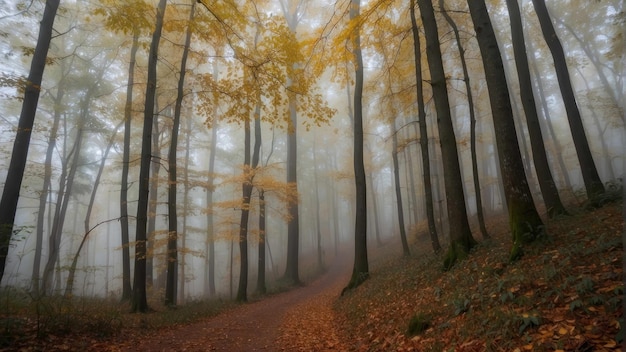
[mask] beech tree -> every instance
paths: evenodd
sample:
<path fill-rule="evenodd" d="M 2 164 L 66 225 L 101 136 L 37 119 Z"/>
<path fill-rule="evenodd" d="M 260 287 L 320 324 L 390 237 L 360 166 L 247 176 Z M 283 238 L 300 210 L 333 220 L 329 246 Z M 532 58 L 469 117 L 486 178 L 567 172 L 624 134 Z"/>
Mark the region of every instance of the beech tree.
<path fill-rule="evenodd" d="M 533 93 L 530 72 L 526 50 L 526 46 L 524 38 L 521 15 L 518 4 L 516 0 L 507 0 L 506 2 L 509 14 L 515 61 L 520 87 L 520 92 L 522 104 L 527 123 L 531 144 L 534 165 L 537 175 L 538 181 L 547 211 L 549 217 L 568 214 L 562 203 L 551 172 L 547 157 L 535 101 Z"/>
<path fill-rule="evenodd" d="M 476 243 L 471 233 L 467 216 L 456 141 L 449 104 L 444 69 L 441 55 L 437 25 L 432 2 L 425 0 L 417 0 L 425 32 L 427 57 L 431 76 L 431 85 L 435 102 L 439 131 L 439 135 L 443 161 L 444 175 L 444 182 L 446 194 L 450 237 L 450 245 L 444 261 L 444 268 L 449 269 L 457 260 L 465 257 Z"/>
<path fill-rule="evenodd" d="M 369 268 L 367 248 L 367 223 L 366 178 L 363 157 L 363 107 L 362 103 L 364 72 L 361 45 L 360 0 L 351 0 L 349 12 L 349 17 L 353 27 L 350 39 L 351 50 L 353 55 L 353 62 L 355 73 L 355 83 L 353 101 L 354 112 L 353 131 L 353 143 L 354 173 L 356 193 L 356 204 L 354 238 L 355 251 L 354 258 L 354 265 L 351 277 L 349 282 L 342 292 L 355 288 L 365 281 L 369 275 Z"/>
<path fill-rule="evenodd" d="M 11 240 L 21 185 L 26 164 L 31 135 L 41 90 L 42 79 L 46 63 L 47 56 L 53 31 L 54 22 L 60 0 L 47 0 L 40 25 L 37 43 L 34 51 L 29 73 L 24 89 L 24 99 L 12 151 L 11 160 L 9 166 L 0 204 L 0 282 L 3 276 L 8 252 Z"/>
<path fill-rule="evenodd" d="M 532 0 L 539 21 L 544 38 L 552 54 L 556 74 L 567 115 L 584 182 L 588 198 L 593 201 L 596 196 L 605 192 L 604 186 L 599 176 L 591 153 L 580 113 L 573 90 L 564 52 L 559 38 L 554 29 L 544 0 Z"/>
<path fill-rule="evenodd" d="M 411 29 L 413 40 L 416 88 L 416 98 L 418 113 L 419 135 L 423 172 L 423 179 L 425 200 L 428 228 L 432 247 L 435 252 L 439 252 L 441 248 L 438 237 L 434 216 L 433 196 L 431 176 L 428 135 L 426 121 L 426 113 L 424 107 L 424 101 L 422 69 L 421 42 L 415 12 L 415 0 L 411 0 L 410 5 Z"/>
<path fill-rule="evenodd" d="M 502 180 L 509 214 L 509 223 L 512 235 L 513 245 L 510 255 L 510 260 L 516 260 L 521 256 L 523 245 L 533 241 L 544 233 L 544 225 L 535 207 L 528 183 L 525 175 L 514 123 L 510 97 L 502 59 L 486 6 L 484 0 L 467 0 L 479 44 L 488 90 L 495 130 L 495 134 Z"/>
<path fill-rule="evenodd" d="M 139 181 L 139 194 L 137 210 L 137 221 L 135 251 L 135 263 L 133 293 L 131 303 L 133 312 L 147 312 L 149 308 L 147 303 L 146 280 L 146 244 L 147 238 L 146 233 L 148 200 L 149 192 L 149 171 L 152 158 L 152 132 L 154 116 L 154 108 L 157 79 L 157 73 L 156 68 L 158 57 L 158 52 L 167 0 L 160 0 L 158 4 L 156 18 L 156 24 L 152 36 L 149 54 L 148 70 L 142 139 L 142 148 Z"/>
<path fill-rule="evenodd" d="M 120 230 L 122 250 L 122 300 L 129 300 L 132 293 L 130 267 L 130 237 L 129 230 L 128 193 L 129 185 L 128 178 L 131 161 L 131 132 L 133 112 L 132 110 L 134 97 L 133 92 L 135 80 L 136 59 L 140 44 L 138 37 L 152 27 L 147 15 L 152 13 L 152 7 L 142 0 L 128 2 L 120 0 L 109 0 L 101 2 L 104 6 L 98 8 L 93 12 L 97 15 L 105 16 L 105 28 L 115 32 L 132 36 L 129 55 L 128 74 L 124 112 L 124 130 L 122 160 L 122 168 L 120 186 Z"/>

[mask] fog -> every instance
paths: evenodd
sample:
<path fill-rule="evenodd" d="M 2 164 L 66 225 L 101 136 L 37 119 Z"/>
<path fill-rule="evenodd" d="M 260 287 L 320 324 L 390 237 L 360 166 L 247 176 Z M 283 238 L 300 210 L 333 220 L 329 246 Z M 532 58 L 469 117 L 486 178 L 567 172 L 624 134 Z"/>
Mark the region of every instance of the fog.
<path fill-rule="evenodd" d="M 299 217 L 299 279 L 310 281 L 339 256 L 352 255 L 355 221 L 352 112 L 353 67 L 339 31 L 327 32 L 329 26 L 345 27 L 347 19 L 337 19 L 346 6 L 343 2 L 304 1 L 298 13 L 298 28 L 292 39 L 286 37 L 287 24 L 278 1 L 257 1 L 257 15 L 264 26 L 255 47 L 255 23 L 242 24 L 229 17 L 224 26 L 201 5 L 197 6 L 184 86 L 177 154 L 177 303 L 209 298 L 235 299 L 240 271 L 240 220 L 242 208 L 248 209 L 248 294 L 256 293 L 261 189 L 265 199 L 265 270 L 268 289 L 279 287 L 286 271 L 290 197 L 297 200 Z M 120 205 L 124 142 L 124 119 L 133 21 L 140 38 L 133 87 L 128 192 L 131 269 L 133 273 L 142 130 L 149 48 L 157 1 L 147 1 L 150 13 L 132 5 L 120 11 L 125 1 L 74 1 L 61 1 L 44 75 L 2 286 L 33 289 L 38 224 L 43 231 L 39 270 L 49 262 L 50 234 L 55 223 L 63 217 L 59 249 L 49 293 L 64 293 L 72 261 L 81 243 L 72 295 L 121 298 L 123 279 Z M 415 78 L 406 1 L 396 1 L 385 10 L 368 12 L 362 31 L 365 60 L 364 128 L 368 215 L 368 249 L 373 252 L 383 244 L 395 246 L 401 255 L 392 154 L 397 151 L 405 223 L 410 243 L 429 249 L 415 92 Z M 625 17 L 622 1 L 583 2 L 549 1 L 550 13 L 566 54 L 568 67 L 593 159 L 602 182 L 619 184 L 625 175 L 626 130 L 624 64 Z M 168 223 L 168 152 L 171 141 L 181 57 L 190 5 L 186 2 L 168 3 L 159 57 L 151 167 L 148 246 L 148 297 L 160 301 L 166 286 Z M 586 199 L 583 179 L 552 61 L 530 1 L 520 1 L 533 84 L 548 159 L 559 192 L 566 204 L 580 204 Z M 36 1 L 26 8 L 22 1 L 0 0 L 0 154 L 0 179 L 5 181 L 23 99 L 23 90 L 45 1 Z M 464 2 L 445 1 L 460 28 L 469 66 L 477 120 L 477 156 L 483 206 L 487 218 L 506 213 L 488 94 L 474 30 Z M 439 32 L 470 225 L 477 233 L 476 200 L 471 164 L 469 111 L 456 42 L 444 20 L 439 18 Z M 519 93 L 506 5 L 501 2 L 488 4 L 504 60 L 525 170 L 540 215 L 546 215 L 533 163 L 531 147 Z M 436 226 L 443 246 L 448 240 L 446 202 L 435 109 L 429 86 L 429 74 L 425 72 L 425 95 Z M 254 125 L 254 104 L 259 104 L 262 138 L 249 206 L 242 202 L 242 184 L 247 183 L 244 162 L 245 119 Z M 297 128 L 297 196 L 287 182 L 288 132 Z M 298 92 L 297 126 L 289 125 L 289 95 Z M 52 142 L 50 185 L 41 204 L 48 148 Z M 210 290 L 209 261 L 215 262 L 215 293 Z M 299 81 L 292 81 L 289 75 L 298 64 L 301 69 Z M 56 139 L 50 140 L 55 119 L 58 123 Z M 367 10 L 376 2 L 368 0 L 360 6 Z M 393 150 L 392 135 L 398 136 L 398 148 Z M 63 214 L 60 209 L 64 199 L 68 210 Z M 96 181 L 103 160 L 102 176 Z"/>

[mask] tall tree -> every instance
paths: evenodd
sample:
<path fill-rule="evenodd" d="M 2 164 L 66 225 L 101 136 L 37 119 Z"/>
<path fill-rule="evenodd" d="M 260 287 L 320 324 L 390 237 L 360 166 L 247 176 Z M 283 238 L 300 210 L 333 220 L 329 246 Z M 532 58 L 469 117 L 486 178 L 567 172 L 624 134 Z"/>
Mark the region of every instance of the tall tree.
<path fill-rule="evenodd" d="M 467 0 L 469 7 L 477 38 L 482 58 L 488 90 L 494 124 L 496 141 L 502 180 L 509 213 L 509 223 L 513 239 L 513 246 L 510 256 L 511 261 L 517 259 L 522 253 L 522 246 L 527 243 L 533 241 L 544 232 L 544 226 L 535 207 L 525 173 L 516 133 L 511 104 L 502 58 L 484 0 Z"/>
<path fill-rule="evenodd" d="M 24 89 L 24 98 L 12 151 L 11 160 L 9 166 L 0 204 L 0 282 L 3 276 L 12 235 L 20 190 L 25 169 L 31 136 L 41 90 L 41 84 L 53 31 L 53 26 L 60 0 L 46 0 L 43 16 L 40 25 L 37 42 L 33 55 L 29 72 Z"/>
<path fill-rule="evenodd" d="M 165 298 L 165 304 L 172 306 L 177 304 L 176 290 L 177 280 L 178 252 L 177 243 L 178 239 L 177 198 L 177 154 L 181 112 L 184 95 L 184 89 L 187 60 L 191 41 L 192 27 L 192 23 L 194 15 L 196 2 L 192 0 L 181 61 L 177 91 L 177 95 L 175 103 L 174 115 L 168 160 L 169 173 L 168 192 L 168 231 L 167 254 L 167 272 Z"/>
<path fill-rule="evenodd" d="M 134 84 L 134 74 L 136 63 L 136 54 L 139 47 L 139 31 L 134 31 L 133 35 L 128 72 L 128 81 L 124 111 L 124 132 L 123 145 L 122 168 L 120 191 L 120 219 L 121 233 L 122 255 L 122 300 L 129 300 L 131 296 L 130 259 L 129 224 L 128 209 L 128 190 L 129 186 L 128 181 L 130 158 L 131 127 L 132 113 L 133 90 Z"/>
<path fill-rule="evenodd" d="M 367 222 L 366 177 L 363 156 L 364 152 L 363 135 L 363 108 L 362 103 L 364 72 L 363 65 L 362 51 L 361 47 L 360 0 L 350 0 L 349 18 L 355 25 L 350 37 L 350 43 L 353 56 L 353 61 L 355 72 L 355 85 L 353 99 L 354 114 L 353 125 L 353 157 L 356 197 L 356 204 L 354 238 L 355 251 L 353 271 L 349 282 L 344 291 L 357 287 L 369 277 L 369 268 L 367 248 Z"/>
<path fill-rule="evenodd" d="M 85 217 L 84 226 L 84 233 L 78 248 L 74 256 L 68 272 L 68 276 L 66 281 L 65 296 L 68 297 L 72 295 L 75 275 L 76 270 L 80 253 L 90 234 L 97 225 L 92 228 L 90 224 L 91 215 L 93 211 L 94 206 L 98 189 L 100 185 L 100 181 L 104 170 L 109 153 L 114 143 L 119 129 L 124 122 L 123 120 L 114 130 L 110 138 L 102 156 L 98 170 L 91 193 Z"/>
<path fill-rule="evenodd" d="M 471 232 L 467 216 L 461 173 L 447 90 L 446 81 L 440 48 L 437 25 L 432 2 L 428 0 L 417 0 L 419 7 L 425 34 L 427 58 L 431 75 L 431 85 L 436 108 L 444 174 L 444 182 L 446 195 L 450 237 L 450 245 L 444 261 L 444 268 L 448 269 L 459 259 L 464 258 L 476 243 Z"/>
<path fill-rule="evenodd" d="M 470 145 L 472 164 L 472 172 L 474 180 L 474 189 L 476 204 L 477 217 L 481 233 L 484 238 L 489 238 L 484 219 L 483 210 L 481 190 L 478 169 L 476 146 L 476 117 L 472 91 L 471 89 L 470 78 L 465 57 L 465 50 L 462 44 L 458 28 L 455 22 L 445 9 L 444 0 L 440 0 L 439 3 L 441 11 L 445 19 L 453 30 L 459 52 L 466 92 L 470 117 Z"/>
<path fill-rule="evenodd" d="M 392 139 L 393 140 L 392 149 L 392 155 L 393 167 L 395 191 L 398 216 L 398 222 L 400 233 L 400 235 L 403 251 L 404 256 L 409 256 L 410 252 L 407 240 L 406 230 L 404 218 L 404 214 L 400 181 L 399 167 L 398 156 L 398 131 L 394 128 Z"/>
<path fill-rule="evenodd" d="M 439 241 L 434 217 L 433 194 L 431 178 L 429 150 L 428 134 L 427 130 L 423 88 L 421 47 L 418 27 L 415 12 L 415 0 L 411 0 L 410 5 L 410 14 L 411 18 L 414 47 L 415 72 L 419 130 L 419 137 L 423 171 L 423 180 L 426 209 L 428 228 L 432 247 L 435 252 L 439 252 L 441 248 Z"/>
<path fill-rule="evenodd" d="M 67 88 L 67 76 L 65 66 L 71 67 L 76 56 L 72 55 L 71 61 L 68 66 L 63 59 L 60 64 L 63 74 L 61 79 L 57 85 L 56 94 L 53 99 L 55 108 L 52 125 L 49 132 L 48 142 L 45 160 L 44 164 L 43 187 L 39 197 L 39 209 L 37 219 L 36 236 L 32 280 L 32 291 L 35 296 L 39 295 L 40 291 L 40 276 L 43 241 L 43 237 L 47 199 L 51 191 L 52 169 L 52 161 L 56 146 L 57 139 L 62 112 L 62 104 Z"/>
<path fill-rule="evenodd" d="M 515 61 L 519 81 L 521 100 L 526 118 L 531 144 L 534 165 L 541 191 L 547 211 L 550 218 L 567 213 L 562 203 L 549 166 L 538 115 L 537 108 L 533 93 L 533 89 L 528 61 L 520 11 L 518 4 L 516 0 L 506 0 L 507 7 L 509 14 Z"/>
<path fill-rule="evenodd" d="M 157 70 L 158 52 L 167 0 L 160 0 L 158 4 L 156 16 L 156 23 L 150 47 L 148 63 L 148 70 L 145 99 L 144 119 L 142 137 L 142 148 L 139 181 L 139 193 L 137 209 L 136 244 L 135 245 L 135 263 L 133 293 L 131 303 L 133 312 L 145 312 L 148 310 L 146 286 L 146 244 L 147 238 L 146 233 L 149 184 L 149 172 L 152 159 L 152 131 L 154 116 L 154 107 L 157 83 Z"/>
<path fill-rule="evenodd" d="M 290 218 L 288 225 L 287 254 L 287 260 L 284 277 L 296 284 L 300 283 L 299 272 L 299 210 L 298 201 L 288 205 Z M 297 176 L 297 127 L 298 123 L 297 100 L 297 96 L 294 91 L 288 90 L 288 104 L 289 116 L 287 146 L 287 182 L 295 187 L 296 193 L 298 189 Z M 295 37 L 295 35 L 305 1 L 306 0 L 281 0 L 280 4 L 289 28 Z M 288 78 L 288 84 L 295 84 L 296 77 L 292 76 Z M 297 69 L 299 63 L 295 62 L 292 69 Z"/>
<path fill-rule="evenodd" d="M 593 201 L 594 197 L 606 191 L 597 171 L 589 146 L 581 116 L 576 100 L 571 81 L 563 48 L 551 20 L 544 0 L 532 0 L 544 38 L 553 58 L 554 62 L 555 70 L 571 131 L 574 144 L 577 153 L 588 199 Z"/>

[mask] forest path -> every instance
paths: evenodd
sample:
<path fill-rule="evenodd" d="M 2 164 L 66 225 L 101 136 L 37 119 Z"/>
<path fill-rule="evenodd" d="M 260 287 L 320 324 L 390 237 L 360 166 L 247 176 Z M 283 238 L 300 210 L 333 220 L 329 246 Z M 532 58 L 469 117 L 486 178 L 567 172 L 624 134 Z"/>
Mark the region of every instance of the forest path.
<path fill-rule="evenodd" d="M 127 351 L 336 351 L 347 350 L 342 344 L 344 340 L 338 330 L 336 317 L 332 306 L 349 279 L 352 264 L 347 257 L 335 261 L 324 275 L 307 285 L 253 302 L 242 305 L 217 316 L 192 324 L 161 331 L 154 335 L 141 339 L 146 343 L 127 345 L 120 350 Z"/>

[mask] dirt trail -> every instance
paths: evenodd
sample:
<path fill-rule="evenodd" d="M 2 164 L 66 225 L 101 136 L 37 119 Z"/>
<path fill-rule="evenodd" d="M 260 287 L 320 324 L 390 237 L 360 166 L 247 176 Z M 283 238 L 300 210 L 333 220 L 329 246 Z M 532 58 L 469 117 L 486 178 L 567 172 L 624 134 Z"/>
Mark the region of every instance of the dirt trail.
<path fill-rule="evenodd" d="M 215 317 L 189 325 L 161 331 L 157 335 L 144 339 L 145 343 L 123 347 L 122 351 L 340 351 L 345 349 L 342 345 L 342 339 L 336 328 L 332 304 L 349 278 L 351 263 L 345 259 L 335 262 L 327 273 L 315 281 L 305 286 L 238 307 Z"/>

